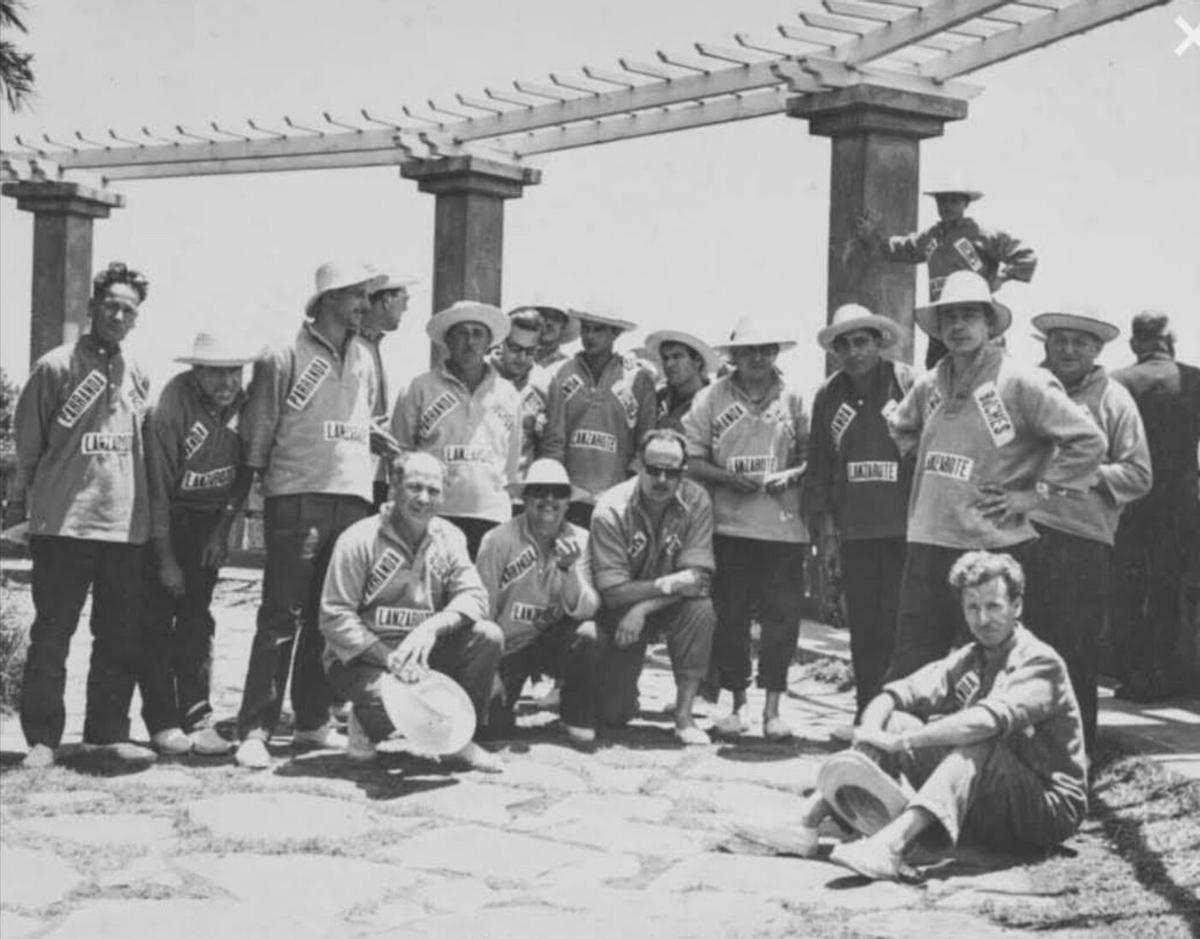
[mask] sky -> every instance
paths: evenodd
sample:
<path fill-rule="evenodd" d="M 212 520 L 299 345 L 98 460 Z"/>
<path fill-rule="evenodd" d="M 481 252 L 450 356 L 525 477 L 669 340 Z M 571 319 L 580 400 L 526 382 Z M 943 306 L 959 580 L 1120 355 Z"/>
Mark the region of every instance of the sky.
<path fill-rule="evenodd" d="M 601 5 L 544 0 L 341 0 L 336 4 L 311 0 L 98 0 L 68 4 L 33 0 L 23 15 L 31 34 L 17 39 L 34 57 L 38 93 L 25 112 L 2 112 L 0 138 L 7 148 L 15 135 L 102 138 L 111 127 L 121 134 L 244 122 L 315 124 L 322 110 L 347 120 L 364 108 L 388 118 L 432 98 L 443 101 L 590 65 L 613 68 L 619 56 L 652 61 L 655 49 L 687 53 L 695 40 L 729 45 L 734 31 L 771 40 L 777 23 L 797 24 L 801 3 L 772 0 L 609 0 Z M 1131 315 L 1148 307 L 1173 315 L 1182 360 L 1200 362 L 1200 46 L 1175 55 L 1184 35 L 1174 19 L 1200 24 L 1200 0 L 1177 0 L 963 78 L 985 89 L 969 103 L 969 117 L 922 144 L 921 182 L 967 175 L 986 195 L 972 210 L 981 223 L 1008 231 L 1034 247 L 1041 261 L 1032 285 L 1008 284 L 999 295 L 1016 314 L 1008 345 L 1015 355 L 1037 357 L 1029 317 L 1067 302 L 1089 306 L 1124 329 L 1100 360 L 1113 368 L 1130 360 L 1125 340 Z M 503 304 L 601 305 L 650 329 L 675 325 L 715 340 L 745 314 L 761 316 L 800 345 L 780 359 L 792 381 L 810 393 L 822 380 L 824 361 L 815 341 L 825 310 L 830 143 L 809 135 L 806 121 L 777 116 L 540 156 L 543 181 L 506 206 Z M 152 289 L 130 341 L 160 388 L 197 329 L 225 330 L 256 344 L 288 340 L 298 326 L 318 263 L 337 256 L 421 277 L 399 336 L 383 347 L 394 388 L 428 365 L 423 322 L 430 313 L 434 201 L 391 167 L 113 183 L 128 205 L 96 225 L 94 264 L 120 258 L 149 275 Z M 5 198 L 0 201 L 0 365 L 19 381 L 27 372 L 33 217 Z M 932 199 L 922 198 L 920 225 L 936 221 Z"/>

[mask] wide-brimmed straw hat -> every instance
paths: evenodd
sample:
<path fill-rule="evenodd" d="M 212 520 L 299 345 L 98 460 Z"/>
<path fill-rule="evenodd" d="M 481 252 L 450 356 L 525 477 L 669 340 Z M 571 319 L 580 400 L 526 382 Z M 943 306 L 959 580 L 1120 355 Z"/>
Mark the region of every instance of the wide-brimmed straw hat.
<path fill-rule="evenodd" d="M 739 320 L 726 341 L 714 344 L 713 348 L 719 352 L 728 354 L 737 347 L 770 345 L 779 345 L 780 352 L 797 346 L 796 340 L 785 337 L 778 328 L 766 324 L 754 314 L 748 314 Z"/>
<path fill-rule="evenodd" d="M 638 324 L 603 313 L 572 308 L 568 310 L 568 315 L 580 323 L 587 322 L 613 327 L 623 332 L 637 329 Z"/>
<path fill-rule="evenodd" d="M 477 322 L 488 328 L 491 334 L 491 343 L 496 344 L 504 340 L 510 331 L 510 320 L 499 308 L 482 302 L 462 300 L 437 313 L 427 321 L 426 328 L 427 335 L 435 342 L 445 346 L 444 338 L 446 333 L 451 327 L 464 322 Z"/>
<path fill-rule="evenodd" d="M 978 303 L 991 307 L 995 316 L 995 323 L 990 335 L 995 338 L 1003 334 L 1011 326 L 1012 314 L 1008 307 L 994 299 L 985 279 L 972 271 L 960 270 L 948 274 L 939 298 L 928 305 L 916 308 L 913 315 L 922 330 L 932 337 L 940 339 L 938 319 L 938 310 L 946 306 L 968 303 Z"/>
<path fill-rule="evenodd" d="M 704 368 L 708 375 L 714 376 L 721 363 L 719 355 L 711 346 L 693 334 L 678 330 L 665 329 L 653 332 L 646 336 L 644 344 L 647 353 L 657 367 L 661 367 L 661 346 L 665 343 L 674 343 L 683 345 L 696 352 L 703 361 Z"/>
<path fill-rule="evenodd" d="M 1118 337 L 1120 333 L 1119 327 L 1095 316 L 1095 311 L 1089 308 L 1072 305 L 1062 305 L 1059 310 L 1040 314 L 1032 318 L 1032 323 L 1044 336 L 1054 329 L 1072 329 L 1092 335 L 1104 344 Z"/>
<path fill-rule="evenodd" d="M 202 331 L 196 334 L 193 340 L 191 354 L 174 357 L 174 361 L 185 364 L 225 368 L 243 366 L 252 362 L 258 357 L 260 350 L 251 350 L 242 345 L 234 345 L 227 338 Z"/>
<path fill-rule="evenodd" d="M 580 324 L 577 318 L 567 310 L 556 306 L 541 304 L 527 304 L 511 309 L 508 314 L 511 317 L 520 312 L 528 310 L 536 311 L 539 316 L 552 315 L 557 315 L 563 318 L 566 324 L 561 335 L 560 343 L 564 344 L 579 339 Z"/>
<path fill-rule="evenodd" d="M 416 750 L 430 754 L 443 755 L 457 752 L 469 743 L 475 731 L 476 721 L 474 707 L 465 690 L 448 675 L 429 669 L 419 681 L 410 684 L 389 673 L 380 680 L 379 690 L 384 709 L 395 728 Z"/>
<path fill-rule="evenodd" d="M 875 314 L 860 304 L 845 304 L 836 309 L 830 323 L 816 334 L 818 342 L 826 351 L 832 351 L 834 341 L 841 335 L 861 329 L 869 329 L 881 333 L 881 347 L 888 348 L 900 342 L 902 334 L 899 325 L 890 318 Z"/>
<path fill-rule="evenodd" d="M 330 260 L 320 265 L 315 272 L 315 291 L 305 304 L 305 317 L 312 318 L 313 308 L 322 295 L 328 292 L 362 284 L 368 285 L 368 290 L 373 290 L 376 283 L 386 279 L 386 275 L 378 273 L 362 263 L 339 260 Z"/>
<path fill-rule="evenodd" d="M 955 194 L 964 196 L 970 201 L 975 201 L 983 198 L 983 192 L 974 188 L 970 182 L 959 179 L 939 181 L 936 188 L 925 190 L 923 194 L 935 197 L 941 195 Z"/>
<path fill-rule="evenodd" d="M 828 757 L 818 772 L 817 787 L 824 801 L 850 826 L 865 836 L 873 835 L 898 816 L 908 804 L 911 795 L 861 751 L 847 750 Z"/>
<path fill-rule="evenodd" d="M 525 476 L 521 481 L 508 484 L 505 489 L 514 497 L 523 498 L 525 488 L 534 485 L 541 485 L 569 487 L 571 491 L 570 499 L 574 501 L 586 501 L 591 498 L 586 491 L 571 483 L 565 467 L 559 462 L 551 458 L 541 458 L 532 462 L 527 471 Z"/>

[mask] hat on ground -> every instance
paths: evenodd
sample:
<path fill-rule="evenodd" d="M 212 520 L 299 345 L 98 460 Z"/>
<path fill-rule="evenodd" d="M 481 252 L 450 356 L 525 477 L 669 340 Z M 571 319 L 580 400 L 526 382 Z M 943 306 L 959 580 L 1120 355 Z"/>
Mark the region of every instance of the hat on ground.
<path fill-rule="evenodd" d="M 897 817 L 909 803 L 910 795 L 893 779 L 865 754 L 856 750 L 847 750 L 831 755 L 818 771 L 817 788 L 825 802 L 850 826 L 865 836 L 873 835 Z"/>
<path fill-rule="evenodd" d="M 392 273 L 386 273 L 381 275 L 383 279 L 377 284 L 371 286 L 369 293 L 373 296 L 380 293 L 391 291 L 407 290 L 407 288 L 420 282 L 420 278 L 408 275 Z"/>
<path fill-rule="evenodd" d="M 562 332 L 560 342 L 564 344 L 579 338 L 580 324 L 577 318 L 570 312 L 564 309 L 550 305 L 528 304 L 516 307 L 509 311 L 509 316 L 528 310 L 536 311 L 539 316 L 554 315 L 562 317 L 566 323 Z"/>
<path fill-rule="evenodd" d="M 995 314 L 995 326 L 990 338 L 995 338 L 1003 334 L 1011 326 L 1012 316 L 1009 308 L 995 300 L 985 279 L 972 271 L 960 270 L 951 273 L 946 279 L 939 299 L 914 311 L 914 317 L 922 330 L 932 337 L 939 339 L 938 309 L 948 306 L 967 303 L 979 303 L 989 306 Z"/>
<path fill-rule="evenodd" d="M 741 318 L 732 331 L 728 340 L 714 345 L 714 349 L 720 352 L 729 353 L 737 347 L 777 344 L 782 351 L 795 347 L 798 342 L 789 338 L 785 338 L 777 328 L 769 327 L 753 315 L 746 315 Z"/>
<path fill-rule="evenodd" d="M 699 354 L 703 361 L 704 369 L 712 377 L 720 366 L 720 358 L 714 349 L 695 335 L 683 331 L 667 329 L 653 332 L 646 337 L 644 345 L 648 356 L 657 364 L 661 363 L 660 347 L 665 343 L 674 343 L 683 345 Z"/>
<path fill-rule="evenodd" d="M 571 489 L 570 499 L 574 501 L 589 501 L 591 497 L 586 491 L 572 484 L 565 468 L 559 461 L 549 458 L 540 458 L 531 463 L 523 480 L 506 485 L 506 489 L 513 497 L 523 497 L 525 487 L 533 485 L 566 486 Z"/>
<path fill-rule="evenodd" d="M 510 328 L 510 320 L 498 307 L 476 301 L 460 300 L 449 307 L 435 314 L 426 324 L 426 332 L 433 341 L 445 346 L 444 337 L 450 328 L 460 323 L 469 322 L 479 323 L 488 328 L 491 334 L 491 344 L 498 344 L 508 335 Z"/>
<path fill-rule="evenodd" d="M 818 342 L 826 351 L 832 351 L 834 341 L 841 335 L 861 329 L 869 329 L 880 333 L 882 337 L 881 347 L 888 348 L 900 342 L 902 333 L 898 324 L 890 318 L 875 314 L 865 307 L 858 304 L 845 304 L 836 309 L 830 323 L 816 334 Z"/>
<path fill-rule="evenodd" d="M 1068 329 L 1080 331 L 1092 335 L 1104 344 L 1118 337 L 1120 333 L 1119 327 L 1096 317 L 1093 309 L 1071 305 L 1063 305 L 1058 311 L 1042 313 L 1032 318 L 1032 323 L 1044 336 L 1054 329 Z"/>
<path fill-rule="evenodd" d="M 254 361 L 258 356 L 259 352 L 248 350 L 244 347 L 236 347 L 224 337 L 201 331 L 194 337 L 191 354 L 175 357 L 174 361 L 184 364 L 224 368 L 229 367 L 239 367 Z"/>
<path fill-rule="evenodd" d="M 313 308 L 322 295 L 328 292 L 362 284 L 373 290 L 376 282 L 382 282 L 386 276 L 378 273 L 361 263 L 336 260 L 325 262 L 318 267 L 315 274 L 315 291 L 305 304 L 305 316 L 311 319 L 313 315 Z"/>
<path fill-rule="evenodd" d="M 380 680 L 379 691 L 385 711 L 397 731 L 419 751 L 439 755 L 454 753 L 463 748 L 472 738 L 476 725 L 474 706 L 465 690 L 446 674 L 430 669 L 418 682 L 408 683 L 389 673 Z"/>
<path fill-rule="evenodd" d="M 973 188 L 971 184 L 965 180 L 949 180 L 938 182 L 938 187 L 923 191 L 925 195 L 933 196 L 954 194 L 964 196 L 970 201 L 975 201 L 983 198 L 983 192 Z"/>
<path fill-rule="evenodd" d="M 568 310 L 568 315 L 574 318 L 581 324 L 585 322 L 612 327 L 623 332 L 637 329 L 637 324 L 632 322 L 601 313 L 585 311 L 572 308 Z"/>

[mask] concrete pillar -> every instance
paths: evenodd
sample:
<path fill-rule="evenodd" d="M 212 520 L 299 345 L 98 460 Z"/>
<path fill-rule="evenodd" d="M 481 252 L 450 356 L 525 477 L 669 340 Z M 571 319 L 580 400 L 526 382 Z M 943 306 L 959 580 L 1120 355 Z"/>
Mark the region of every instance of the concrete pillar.
<path fill-rule="evenodd" d="M 31 363 L 47 351 L 79 335 L 87 319 L 87 302 L 91 293 L 93 219 L 108 217 L 112 208 L 124 206 L 124 197 L 116 192 L 92 189 L 73 182 L 24 180 L 3 183 L 0 193 L 16 199 L 18 209 L 34 213 L 30 349 Z"/>
<path fill-rule="evenodd" d="M 942 135 L 944 123 L 966 117 L 967 103 L 961 99 L 901 91 L 883 86 L 863 84 L 790 99 L 787 106 L 788 115 L 808 119 L 810 134 L 832 138 L 828 261 L 827 318 L 842 304 L 854 301 L 901 323 L 904 340 L 897 357 L 912 363 L 915 287 L 914 266 L 871 259 L 862 249 L 852 246 L 855 219 L 868 210 L 880 221 L 881 232 L 892 235 L 916 230 L 919 198 L 919 140 Z"/>
<path fill-rule="evenodd" d="M 539 170 L 470 156 L 453 156 L 402 165 L 402 177 L 417 180 L 419 191 L 436 195 L 434 244 L 433 313 L 459 300 L 476 300 L 499 306 L 501 302 L 504 200 L 521 197 L 525 186 L 538 184 L 541 175 Z"/>

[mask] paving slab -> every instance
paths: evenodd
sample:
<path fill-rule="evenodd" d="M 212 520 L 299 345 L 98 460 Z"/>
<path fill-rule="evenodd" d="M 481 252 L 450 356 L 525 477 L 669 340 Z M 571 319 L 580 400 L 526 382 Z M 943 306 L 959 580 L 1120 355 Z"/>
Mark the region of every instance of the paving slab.
<path fill-rule="evenodd" d="M 394 811 L 500 825 L 508 824 L 510 818 L 509 807 L 538 797 L 539 793 L 507 785 L 484 785 L 464 778 L 453 785 L 412 793 L 394 801 L 389 807 Z"/>
<path fill-rule="evenodd" d="M 615 793 L 634 793 L 651 791 L 656 780 L 663 778 L 670 778 L 669 773 L 651 767 L 622 769 L 611 767 L 598 761 L 594 761 L 581 769 L 591 789 Z"/>
<path fill-rule="evenodd" d="M 376 825 L 363 805 L 326 797 L 279 792 L 268 794 L 240 794 L 220 796 L 194 802 L 187 806 L 187 813 L 193 823 L 206 829 L 215 836 L 240 841 L 270 841 L 277 842 L 351 838 L 368 835 Z"/>
<path fill-rule="evenodd" d="M 4 905 L 29 910 L 37 910 L 51 905 L 61 900 L 87 880 L 83 875 L 52 852 L 0 844 L 0 896 Z M 0 930 L 0 935 L 7 937 L 7 930 Z"/>
<path fill-rule="evenodd" d="M 5 910 L 0 910 L 0 935 L 7 939 L 23 939 L 45 929 L 42 921 Z"/>
<path fill-rule="evenodd" d="M 542 831 L 543 836 L 559 842 L 586 845 L 603 849 L 619 846 L 622 851 L 638 855 L 647 855 L 665 858 L 682 858 L 710 849 L 719 840 L 717 836 L 695 830 L 686 830 L 659 825 L 600 816 L 560 823 Z"/>
<path fill-rule="evenodd" d="M 162 891 L 178 892 L 184 887 L 184 878 L 168 858 L 156 852 L 136 859 L 129 864 L 115 871 L 109 871 L 102 874 L 97 878 L 97 884 L 103 890 L 111 890 L 155 888 Z"/>
<path fill-rule="evenodd" d="M 982 919 L 965 913 L 933 911 L 910 911 L 901 916 L 884 913 L 865 914 L 850 919 L 846 925 L 852 934 L 871 939 L 968 939 L 999 939 L 1021 934 L 1016 931 L 994 926 Z"/>
<path fill-rule="evenodd" d="M 79 844 L 95 846 L 120 845 L 149 845 L 171 839 L 175 835 L 173 819 L 131 813 L 101 814 L 76 813 L 23 819 L 16 825 L 17 831 L 40 838 L 50 838 Z"/>
<path fill-rule="evenodd" d="M 162 790 L 197 789 L 203 785 L 203 781 L 181 768 L 165 765 L 157 764 L 142 772 L 114 778 L 117 784 L 123 786 L 139 786 Z"/>
<path fill-rule="evenodd" d="M 439 879 L 416 890 L 413 894 L 413 898 L 421 903 L 427 911 L 441 913 L 469 913 L 473 911 L 480 910 L 501 899 L 501 893 L 473 879 L 460 877 L 451 879 Z"/>
<path fill-rule="evenodd" d="M 797 819 L 804 798 L 798 793 L 742 782 L 729 782 L 719 785 L 690 778 L 673 780 L 658 789 L 657 793 L 668 797 L 677 803 L 699 806 L 705 811 L 719 813 L 726 821 L 753 824 L 776 824 Z"/>
<path fill-rule="evenodd" d="M 240 939 L 247 936 L 256 939 L 328 939 L 339 934 L 335 922 L 283 907 L 214 900 L 129 900 L 91 900 L 71 913 L 46 935 L 48 939 L 105 939 L 135 936 L 168 936 L 172 939 Z"/>
<path fill-rule="evenodd" d="M 592 793 L 581 793 L 566 796 L 554 801 L 542 812 L 517 820 L 511 827 L 530 831 L 534 831 L 578 820 L 617 820 L 651 822 L 662 822 L 673 808 L 672 799 L 661 795 L 635 795 Z"/>
<path fill-rule="evenodd" d="M 528 760 L 523 754 L 504 754 L 505 768 L 503 774 L 496 774 L 492 777 L 499 784 L 524 787 L 535 791 L 566 792 L 580 792 L 589 790 L 589 786 L 585 778 L 568 768 L 557 765 L 550 765 Z"/>
<path fill-rule="evenodd" d="M 74 811 L 82 806 L 89 805 L 109 804 L 115 800 L 115 796 L 111 793 L 100 790 L 72 790 L 59 792 L 54 791 L 29 793 L 24 800 L 26 805 L 52 809 L 56 811 Z"/>
<path fill-rule="evenodd" d="M 814 788 L 821 757 L 801 754 L 782 749 L 764 752 L 745 748 L 728 747 L 705 756 L 677 774 L 681 778 L 741 782 L 778 787 L 801 794 Z"/>

